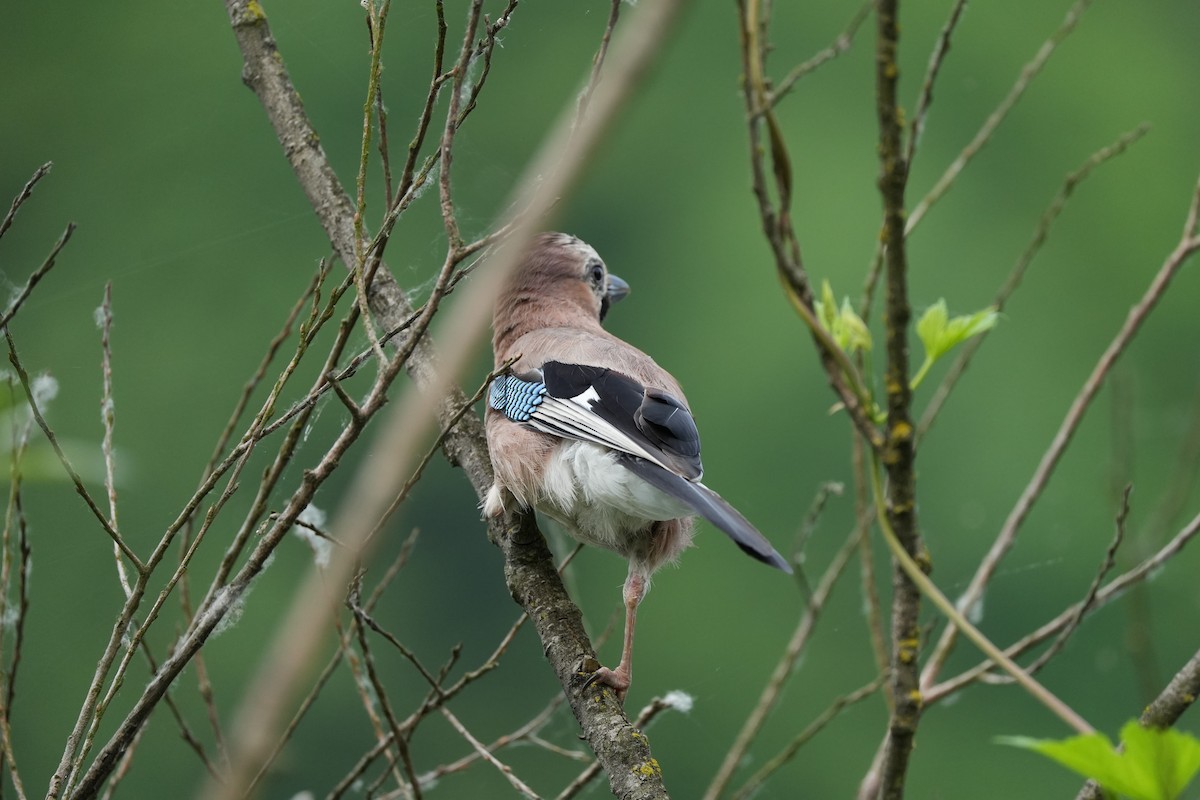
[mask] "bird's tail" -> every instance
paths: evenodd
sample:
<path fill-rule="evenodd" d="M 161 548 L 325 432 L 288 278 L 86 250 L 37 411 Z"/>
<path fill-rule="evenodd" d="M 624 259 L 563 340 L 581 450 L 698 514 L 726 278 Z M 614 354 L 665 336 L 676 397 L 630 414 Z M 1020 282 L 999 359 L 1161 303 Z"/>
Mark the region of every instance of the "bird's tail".
<path fill-rule="evenodd" d="M 620 463 L 626 468 L 660 490 L 683 502 L 725 533 L 746 553 L 756 559 L 790 574 L 793 572 L 791 565 L 778 553 L 767 539 L 739 512 L 715 492 L 700 483 L 690 481 L 642 458 L 624 453 L 619 456 Z"/>

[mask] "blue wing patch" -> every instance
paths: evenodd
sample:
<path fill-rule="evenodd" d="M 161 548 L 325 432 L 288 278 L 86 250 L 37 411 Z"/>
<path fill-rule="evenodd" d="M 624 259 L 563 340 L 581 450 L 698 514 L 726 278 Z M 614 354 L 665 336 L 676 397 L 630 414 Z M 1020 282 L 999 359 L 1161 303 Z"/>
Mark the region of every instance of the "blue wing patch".
<path fill-rule="evenodd" d="M 489 393 L 489 406 L 493 409 L 502 412 L 509 419 L 516 422 L 527 422 L 546 397 L 547 391 L 545 384 L 537 381 L 524 380 L 510 374 L 496 377 L 492 382 Z"/>

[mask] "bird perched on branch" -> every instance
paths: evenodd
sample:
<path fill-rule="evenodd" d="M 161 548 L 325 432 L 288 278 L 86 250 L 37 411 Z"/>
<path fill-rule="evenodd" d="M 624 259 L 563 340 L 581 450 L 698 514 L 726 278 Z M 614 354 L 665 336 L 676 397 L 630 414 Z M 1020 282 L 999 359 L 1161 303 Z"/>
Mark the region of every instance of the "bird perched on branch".
<path fill-rule="evenodd" d="M 610 306 L 629 294 L 629 284 L 609 272 L 594 249 L 576 237 L 559 233 L 541 234 L 496 300 L 493 322 L 493 346 L 497 370 L 516 356 L 517 360 L 491 384 L 485 426 L 496 479 L 483 505 L 486 516 L 500 515 L 511 498 L 524 508 L 533 507 L 561 522 L 577 540 L 614 551 L 630 562 L 622 596 L 627 612 L 621 661 L 615 669 L 601 668 L 588 680 L 613 687 L 622 701 L 630 683 L 635 614 L 656 569 L 675 560 L 692 541 L 694 515 L 703 516 L 754 558 L 789 573 L 792 567 L 738 511 L 701 482 L 700 436 L 678 382 L 646 354 L 601 328 Z"/>

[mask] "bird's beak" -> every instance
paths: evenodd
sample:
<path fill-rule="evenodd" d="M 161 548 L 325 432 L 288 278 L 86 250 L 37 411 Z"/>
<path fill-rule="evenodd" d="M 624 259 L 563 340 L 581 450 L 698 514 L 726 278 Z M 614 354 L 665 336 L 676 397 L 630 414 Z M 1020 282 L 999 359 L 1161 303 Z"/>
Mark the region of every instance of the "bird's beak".
<path fill-rule="evenodd" d="M 606 293 L 602 299 L 600 314 L 600 320 L 603 321 L 611 305 L 619 301 L 629 294 L 630 290 L 629 284 L 620 278 L 610 273 L 608 276 Z"/>
<path fill-rule="evenodd" d="M 627 296 L 630 292 L 630 287 L 628 283 L 622 279 L 612 274 L 608 274 L 606 297 L 610 303 L 615 303 Z"/>

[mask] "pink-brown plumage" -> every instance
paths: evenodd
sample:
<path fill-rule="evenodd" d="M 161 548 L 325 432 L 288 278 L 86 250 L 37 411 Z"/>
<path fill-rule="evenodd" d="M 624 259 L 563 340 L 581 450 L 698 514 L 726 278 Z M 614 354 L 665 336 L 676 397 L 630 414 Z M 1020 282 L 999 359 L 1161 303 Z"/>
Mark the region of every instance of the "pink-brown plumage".
<path fill-rule="evenodd" d="M 504 383 L 495 387 L 486 416 L 486 431 L 496 479 L 485 503 L 485 515 L 499 515 L 508 501 L 537 509 L 562 523 L 578 540 L 614 551 L 630 562 L 623 594 L 627 610 L 625 641 L 620 664 L 615 670 L 603 668 L 592 678 L 613 687 L 622 698 L 630 682 L 632 641 L 636 612 L 655 570 L 676 559 L 692 542 L 694 516 L 698 511 L 731 536 L 744 551 L 787 572 L 791 568 L 756 529 L 720 497 L 700 483 L 699 437 L 678 381 L 642 351 L 604 330 L 601 324 L 610 304 L 624 296 L 629 286 L 609 273 L 594 249 L 571 235 L 551 233 L 540 235 L 496 301 L 493 322 L 493 347 L 497 369 L 515 357 Z"/>

